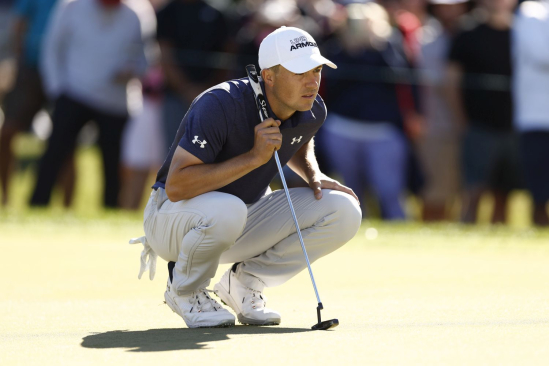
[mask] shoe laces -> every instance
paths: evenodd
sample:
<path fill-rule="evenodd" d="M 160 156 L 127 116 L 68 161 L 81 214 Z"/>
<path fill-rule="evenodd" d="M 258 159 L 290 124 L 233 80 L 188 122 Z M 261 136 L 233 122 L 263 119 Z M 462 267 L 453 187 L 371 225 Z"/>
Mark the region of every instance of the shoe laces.
<path fill-rule="evenodd" d="M 222 309 L 222 306 L 214 299 L 208 293 L 214 293 L 214 291 L 204 288 L 196 290 L 192 293 L 189 299 L 189 303 L 192 305 L 190 312 L 207 312 L 218 311 Z"/>
<path fill-rule="evenodd" d="M 261 291 L 255 290 L 248 287 L 246 287 L 246 289 L 249 293 L 247 295 L 251 304 L 253 309 L 262 309 L 266 307 L 266 298 L 262 293 Z M 244 304 L 246 297 L 246 296 L 245 296 L 242 301 Z M 250 295 L 251 292 L 251 297 Z"/>

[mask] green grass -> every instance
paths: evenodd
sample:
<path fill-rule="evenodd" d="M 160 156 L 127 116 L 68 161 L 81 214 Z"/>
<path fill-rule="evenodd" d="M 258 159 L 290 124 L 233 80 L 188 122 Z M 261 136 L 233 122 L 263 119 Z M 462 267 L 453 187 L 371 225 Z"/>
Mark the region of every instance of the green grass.
<path fill-rule="evenodd" d="M 308 273 L 304 271 L 284 285 L 266 290 L 269 305 L 282 313 L 283 321 L 280 327 L 238 327 L 225 329 L 187 329 L 181 319 L 163 304 L 163 294 L 167 273 L 164 260 L 159 259 L 155 281 L 137 279 L 141 247 L 128 245 L 128 239 L 142 234 L 142 222 L 137 216 L 115 213 L 73 215 L 46 210 L 3 216 L 0 222 L 0 248 L 4 259 L 0 271 L 0 365 L 60 364 L 81 365 L 114 364 L 162 364 L 214 362 L 239 365 L 257 362 L 267 365 L 351 364 L 414 365 L 545 365 L 549 355 L 549 285 L 549 232 L 541 230 L 483 226 L 439 225 L 426 227 L 416 223 L 391 224 L 366 221 L 356 237 L 343 248 L 312 265 L 324 307 L 324 319 L 339 318 L 341 325 L 331 332 L 308 332 L 309 327 L 315 323 L 315 300 Z M 376 228 L 378 236 L 368 240 L 365 232 Z M 228 267 L 221 266 L 214 279 L 214 284 Z"/>
<path fill-rule="evenodd" d="M 141 212 L 107 211 L 100 207 L 101 171 L 96 148 L 84 148 L 77 153 L 79 175 L 74 209 L 68 211 L 61 208 L 59 195 L 55 195 L 52 207 L 39 210 L 26 207 L 33 179 L 31 169 L 20 170 L 14 180 L 14 196 L 9 208 L 0 211 L 0 248 L 3 260 L 0 270 L 0 365 L 190 364 L 201 363 L 278 365 L 283 364 L 482 365 L 546 365 L 549 358 L 549 231 L 531 228 L 527 217 L 529 202 L 523 192 L 513 196 L 511 226 L 492 226 L 487 224 L 488 199 L 481 208 L 481 224 L 474 226 L 451 224 L 424 225 L 420 222 L 388 223 L 371 220 L 365 221 L 355 238 L 343 248 L 312 265 L 324 306 L 323 319 L 339 318 L 341 325 L 331 332 L 309 332 L 309 327 L 315 323 L 315 300 L 308 273 L 304 271 L 284 285 L 266 290 L 268 305 L 283 313 L 280 327 L 237 327 L 226 329 L 187 329 L 181 320 L 163 304 L 163 294 L 167 273 L 164 260 L 159 259 L 156 278 L 137 280 L 141 247 L 128 245 L 128 239 L 143 234 Z M 412 199 L 408 204 L 409 212 L 417 212 L 419 206 Z M 221 266 L 213 281 L 218 280 L 228 266 Z"/>

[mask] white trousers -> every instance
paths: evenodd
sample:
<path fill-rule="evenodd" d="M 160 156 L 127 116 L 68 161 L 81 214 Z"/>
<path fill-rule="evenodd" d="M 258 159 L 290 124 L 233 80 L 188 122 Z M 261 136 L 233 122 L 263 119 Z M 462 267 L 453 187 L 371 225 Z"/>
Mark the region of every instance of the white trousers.
<path fill-rule="evenodd" d="M 236 273 L 238 280 L 248 287 L 259 290 L 284 283 L 306 267 L 306 263 L 284 191 L 280 190 L 268 194 L 255 203 L 248 205 L 233 195 L 217 192 L 209 192 L 187 200 L 171 202 L 162 188 L 152 192 L 145 210 L 144 227 L 147 239 L 152 249 L 162 258 L 176 263 L 173 273 L 173 283 L 179 295 L 186 295 L 199 288 L 208 286 L 215 274 L 219 263 L 241 262 Z M 313 262 L 337 249 L 354 237 L 361 224 L 361 211 L 355 199 L 349 195 L 335 190 L 323 190 L 323 199 L 316 200 L 310 188 L 290 188 L 292 200 L 310 261 Z"/>

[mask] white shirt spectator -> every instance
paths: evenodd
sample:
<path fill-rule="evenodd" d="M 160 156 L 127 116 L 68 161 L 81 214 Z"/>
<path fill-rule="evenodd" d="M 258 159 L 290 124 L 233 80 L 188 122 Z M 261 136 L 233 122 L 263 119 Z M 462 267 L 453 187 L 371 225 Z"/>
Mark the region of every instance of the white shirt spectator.
<path fill-rule="evenodd" d="M 43 49 L 42 67 L 45 89 L 52 99 L 64 94 L 101 111 L 117 114 L 126 114 L 128 110 L 127 82 L 117 81 L 117 75 L 124 71 L 130 71 L 136 76 L 143 75 L 147 67 L 145 52 L 145 45 L 148 39 L 153 39 L 156 23 L 154 10 L 147 0 L 137 0 L 123 1 L 118 6 L 106 7 L 98 0 L 68 0 L 60 3 L 51 21 Z"/>
<path fill-rule="evenodd" d="M 518 131 L 522 132 L 538 130 L 549 130 L 549 1 L 543 1 L 535 2 L 527 1 L 521 4 L 514 27 L 512 48 L 514 65 L 514 77 L 513 90 L 515 106 L 514 122 Z"/>

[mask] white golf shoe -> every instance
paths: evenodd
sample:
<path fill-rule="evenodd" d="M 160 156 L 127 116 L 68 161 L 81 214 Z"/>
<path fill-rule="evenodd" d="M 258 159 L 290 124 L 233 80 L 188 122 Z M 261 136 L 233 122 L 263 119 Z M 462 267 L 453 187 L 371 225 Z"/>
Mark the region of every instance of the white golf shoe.
<path fill-rule="evenodd" d="M 214 291 L 220 298 L 223 303 L 231 307 L 236 314 L 240 323 L 248 325 L 278 325 L 281 321 L 281 317 L 279 313 L 270 309 L 266 308 L 266 299 L 262 292 L 247 287 L 237 280 L 233 271 L 230 268 L 223 276 L 220 281 L 214 287 Z"/>
<path fill-rule="evenodd" d="M 164 295 L 166 303 L 173 311 L 181 316 L 189 328 L 214 327 L 229 327 L 235 325 L 235 317 L 229 311 L 225 309 L 215 300 L 210 297 L 209 292 L 214 292 L 204 288 L 198 289 L 191 294 L 186 296 L 178 296 L 169 279 L 168 280 L 167 288 Z"/>

